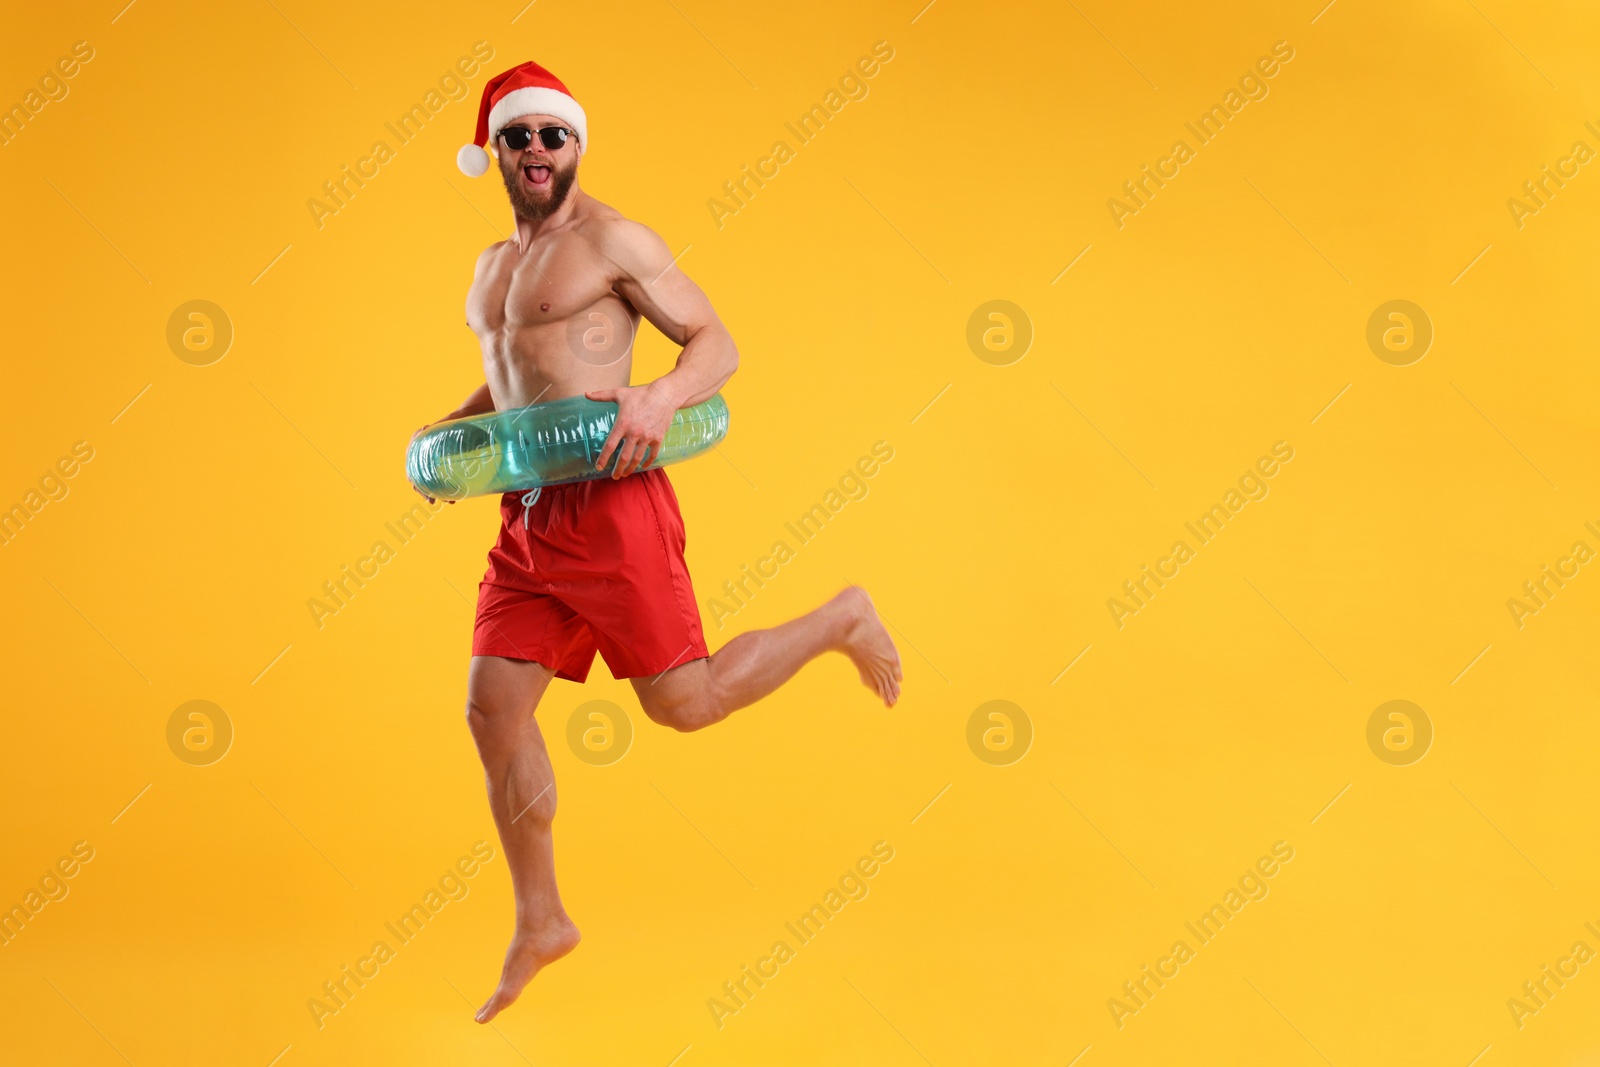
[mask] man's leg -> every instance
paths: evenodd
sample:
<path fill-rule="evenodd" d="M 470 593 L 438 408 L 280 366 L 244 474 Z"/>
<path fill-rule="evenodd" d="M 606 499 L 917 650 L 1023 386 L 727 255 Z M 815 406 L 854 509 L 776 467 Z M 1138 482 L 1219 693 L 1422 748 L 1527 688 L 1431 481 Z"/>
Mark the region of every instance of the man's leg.
<path fill-rule="evenodd" d="M 508 863 L 515 896 L 515 928 L 498 987 L 475 1017 L 484 1024 L 515 1000 L 524 987 L 542 967 L 571 951 L 579 942 L 579 932 L 564 911 L 556 886 L 551 829 L 556 807 L 556 793 L 552 767 L 533 713 L 553 674 L 550 669 L 534 662 L 475 655 L 470 665 L 467 717 L 485 771 L 490 806 Z"/>
<path fill-rule="evenodd" d="M 891 706 L 898 700 L 902 675 L 898 653 L 865 591 L 851 586 L 814 611 L 774 628 L 741 634 L 708 658 L 670 669 L 658 677 L 631 679 L 644 711 L 653 721 L 684 731 L 704 728 L 773 692 L 809 661 L 827 651 L 843 652 L 855 663 L 863 683 Z"/>

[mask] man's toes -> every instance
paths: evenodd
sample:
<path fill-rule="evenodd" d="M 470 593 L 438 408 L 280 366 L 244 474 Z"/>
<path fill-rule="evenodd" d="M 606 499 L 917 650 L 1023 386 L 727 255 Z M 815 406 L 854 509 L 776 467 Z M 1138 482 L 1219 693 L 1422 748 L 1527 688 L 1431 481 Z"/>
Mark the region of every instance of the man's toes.
<path fill-rule="evenodd" d="M 477 1012 L 475 1018 L 478 1023 L 487 1023 L 518 998 L 518 991 L 508 990 L 506 986 L 502 984 L 495 991 L 488 1000 Z"/>

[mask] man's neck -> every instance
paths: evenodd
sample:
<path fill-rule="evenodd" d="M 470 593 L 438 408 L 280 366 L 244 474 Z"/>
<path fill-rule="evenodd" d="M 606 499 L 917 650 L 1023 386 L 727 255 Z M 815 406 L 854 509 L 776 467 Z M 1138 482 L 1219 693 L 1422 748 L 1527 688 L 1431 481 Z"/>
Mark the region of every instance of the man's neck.
<path fill-rule="evenodd" d="M 575 180 L 562 203 L 554 212 L 542 219 L 536 220 L 528 219 L 520 214 L 516 215 L 516 245 L 520 251 L 526 251 L 537 238 L 544 233 L 554 230 L 570 222 L 574 216 L 578 202 L 585 196 Z"/>

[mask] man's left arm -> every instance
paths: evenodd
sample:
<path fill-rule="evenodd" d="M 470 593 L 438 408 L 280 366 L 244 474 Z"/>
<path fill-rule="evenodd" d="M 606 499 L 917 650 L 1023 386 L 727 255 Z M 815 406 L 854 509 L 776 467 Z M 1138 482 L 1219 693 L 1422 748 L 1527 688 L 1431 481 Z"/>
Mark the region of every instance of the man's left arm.
<path fill-rule="evenodd" d="M 705 401 L 718 392 L 738 367 L 738 351 L 703 291 L 675 266 L 669 248 L 659 236 L 642 224 L 621 220 L 606 224 L 601 233 L 602 250 L 618 274 L 613 289 L 664 335 L 683 347 L 672 371 L 645 385 L 592 391 L 586 394 L 592 400 L 618 402 L 618 419 L 597 460 L 597 469 L 604 469 L 617 451 L 615 478 L 623 477 L 654 461 L 676 410 Z"/>

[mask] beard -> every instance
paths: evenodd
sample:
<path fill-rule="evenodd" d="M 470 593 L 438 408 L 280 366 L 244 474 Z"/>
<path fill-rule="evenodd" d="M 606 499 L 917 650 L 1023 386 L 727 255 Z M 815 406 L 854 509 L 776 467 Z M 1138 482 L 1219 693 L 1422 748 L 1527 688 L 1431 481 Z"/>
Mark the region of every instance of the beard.
<path fill-rule="evenodd" d="M 518 217 L 537 223 L 553 214 L 564 202 L 575 180 L 577 162 L 575 158 L 571 165 L 562 170 L 552 166 L 548 197 L 541 202 L 528 193 L 524 185 L 521 165 L 501 166 L 502 177 L 512 207 Z"/>

